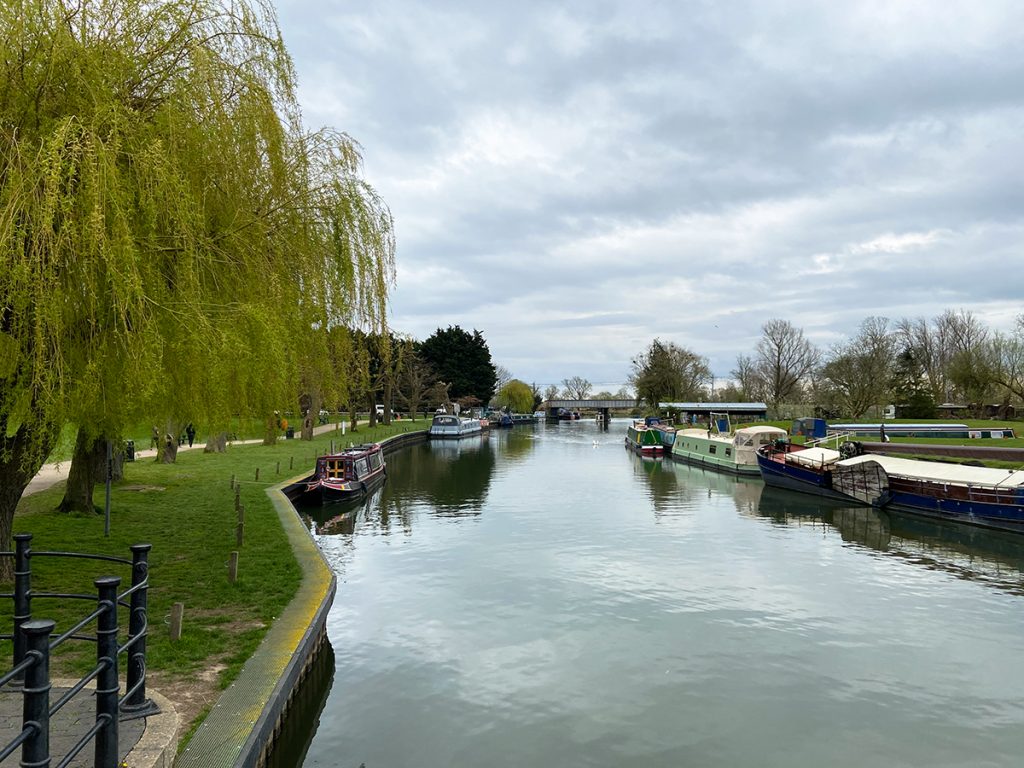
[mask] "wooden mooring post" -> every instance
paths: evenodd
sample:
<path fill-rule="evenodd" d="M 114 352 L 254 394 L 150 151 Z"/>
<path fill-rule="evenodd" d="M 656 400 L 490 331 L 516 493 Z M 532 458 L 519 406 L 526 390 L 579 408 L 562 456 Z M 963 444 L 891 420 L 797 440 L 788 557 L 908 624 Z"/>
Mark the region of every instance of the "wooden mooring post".
<path fill-rule="evenodd" d="M 230 554 L 228 568 L 228 574 L 229 582 L 234 584 L 237 580 L 239 557 L 238 551 L 232 551 Z"/>
<path fill-rule="evenodd" d="M 169 635 L 172 642 L 179 640 L 181 636 L 182 629 L 184 605 L 181 602 L 173 604 L 170 616 L 170 626 Z"/>

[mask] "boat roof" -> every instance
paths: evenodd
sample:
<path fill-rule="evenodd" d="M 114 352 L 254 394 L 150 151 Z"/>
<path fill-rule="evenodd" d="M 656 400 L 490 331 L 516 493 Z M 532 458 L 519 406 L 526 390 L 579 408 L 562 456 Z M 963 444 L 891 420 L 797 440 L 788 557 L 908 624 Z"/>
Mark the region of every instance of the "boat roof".
<path fill-rule="evenodd" d="M 754 425 L 737 429 L 735 433 L 749 433 L 753 434 L 766 433 L 776 433 L 784 436 L 788 435 L 787 431 L 778 427 L 767 425 Z"/>
<path fill-rule="evenodd" d="M 790 463 L 794 463 L 814 467 L 820 467 L 837 461 L 841 458 L 841 454 L 837 451 L 831 449 L 819 447 L 811 447 L 785 454 L 785 460 Z"/>
<path fill-rule="evenodd" d="M 357 458 L 370 453 L 381 449 L 381 445 L 377 442 L 372 444 L 362 444 L 350 447 L 340 452 L 332 454 L 326 454 L 320 458 L 326 460 L 331 459 L 346 459 Z"/>
<path fill-rule="evenodd" d="M 919 478 L 932 481 L 968 485 L 977 485 L 1014 488 L 1024 486 L 1024 471 L 980 467 L 942 462 L 935 462 L 873 454 L 866 454 L 840 461 L 838 466 L 849 466 L 869 462 L 874 462 L 883 468 L 888 475 L 907 478 Z"/>

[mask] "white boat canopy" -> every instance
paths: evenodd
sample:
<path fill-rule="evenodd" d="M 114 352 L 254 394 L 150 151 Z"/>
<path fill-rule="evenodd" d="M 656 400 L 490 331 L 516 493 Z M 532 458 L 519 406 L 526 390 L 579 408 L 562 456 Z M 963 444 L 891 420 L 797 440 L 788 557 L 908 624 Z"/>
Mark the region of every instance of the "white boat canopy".
<path fill-rule="evenodd" d="M 971 466 L 941 462 L 934 462 L 872 454 L 865 454 L 838 462 L 842 466 L 849 466 L 872 461 L 878 464 L 890 476 L 905 478 L 918 478 L 924 480 L 962 485 L 1015 488 L 1024 486 L 1024 471 Z"/>

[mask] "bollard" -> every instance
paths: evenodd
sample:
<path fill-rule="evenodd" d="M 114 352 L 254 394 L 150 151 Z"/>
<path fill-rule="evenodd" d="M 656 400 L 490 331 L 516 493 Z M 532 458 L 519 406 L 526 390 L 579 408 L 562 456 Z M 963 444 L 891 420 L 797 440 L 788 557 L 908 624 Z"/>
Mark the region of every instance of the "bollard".
<path fill-rule="evenodd" d="M 170 624 L 169 637 L 172 642 L 179 640 L 182 632 L 183 616 L 184 604 L 180 603 L 174 603 L 172 609 L 170 617 Z"/>
<path fill-rule="evenodd" d="M 93 581 L 98 590 L 98 607 L 105 608 L 97 620 L 96 640 L 97 646 L 96 656 L 100 671 L 96 679 L 96 720 L 105 723 L 95 735 L 95 766 L 115 768 L 119 761 L 118 728 L 119 718 L 118 705 L 119 691 L 117 589 L 121 581 L 120 577 L 103 577 Z"/>
<path fill-rule="evenodd" d="M 24 660 L 27 649 L 27 639 L 20 630 L 23 625 L 31 619 L 31 570 L 30 559 L 32 534 L 26 533 L 20 533 L 13 536 L 16 545 L 15 560 L 14 610 L 13 623 L 13 664 L 18 665 Z M 24 675 L 19 675 L 17 679 L 23 679 Z"/>
<path fill-rule="evenodd" d="M 146 699 L 145 683 L 146 667 L 146 639 L 148 632 L 148 554 L 153 545 L 146 543 L 141 543 L 130 546 L 133 555 L 132 574 L 132 588 L 147 581 L 147 585 L 133 592 L 131 596 L 129 619 L 129 636 L 135 639 L 127 658 L 126 700 L 121 708 L 126 711 L 135 711 L 152 708 L 154 704 Z"/>
<path fill-rule="evenodd" d="M 26 654 L 35 657 L 36 663 L 26 672 L 24 687 L 23 712 L 23 724 L 35 723 L 37 727 L 22 747 L 21 766 L 46 766 L 50 765 L 49 742 L 49 694 L 51 687 L 49 672 L 49 640 L 56 622 L 50 620 L 28 620 L 21 627 L 25 636 Z"/>
<path fill-rule="evenodd" d="M 228 578 L 230 583 L 234 583 L 237 581 L 238 565 L 238 557 L 239 553 L 235 550 L 230 553 Z"/>

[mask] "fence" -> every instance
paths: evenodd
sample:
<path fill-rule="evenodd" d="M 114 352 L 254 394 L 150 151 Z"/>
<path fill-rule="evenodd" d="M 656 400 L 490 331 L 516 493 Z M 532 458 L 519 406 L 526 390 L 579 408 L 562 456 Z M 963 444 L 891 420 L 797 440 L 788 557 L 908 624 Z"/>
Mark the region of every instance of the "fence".
<path fill-rule="evenodd" d="M 96 719 L 53 768 L 65 767 L 94 740 L 94 768 L 115 768 L 119 765 L 118 724 L 120 720 L 156 714 L 158 708 L 145 696 L 146 660 L 148 565 L 149 544 L 131 545 L 132 559 L 69 552 L 31 551 L 32 534 L 15 534 L 15 552 L 0 552 L 0 557 L 14 557 L 14 592 L 0 595 L 14 601 L 13 633 L 0 636 L 13 641 L 13 666 L 0 680 L 0 687 L 21 688 L 23 700 L 22 732 L 6 745 L 0 745 L 0 764 L 20 747 L 22 751 L 21 765 L 50 766 L 50 721 L 56 713 L 95 680 Z M 31 560 L 42 557 L 81 559 L 131 566 L 131 587 L 119 594 L 120 576 L 103 576 L 94 580 L 96 595 L 32 591 Z M 97 664 L 51 704 L 50 658 L 52 651 L 71 639 L 95 642 Z M 95 601 L 98 607 L 65 632 L 54 638 L 55 621 L 32 618 L 32 600 L 42 598 Z M 118 606 L 129 610 L 128 635 L 123 645 L 119 645 Z M 125 692 L 121 697 L 118 658 L 124 653 L 127 661 Z M 95 636 L 79 634 L 95 620 Z"/>

